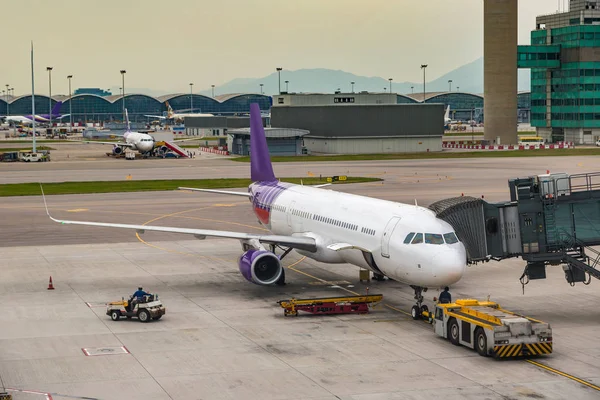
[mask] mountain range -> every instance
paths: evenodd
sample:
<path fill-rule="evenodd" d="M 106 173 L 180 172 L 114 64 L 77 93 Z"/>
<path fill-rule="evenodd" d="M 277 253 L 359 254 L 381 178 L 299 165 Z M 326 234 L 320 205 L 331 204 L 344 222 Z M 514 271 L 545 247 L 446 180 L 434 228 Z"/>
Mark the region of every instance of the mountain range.
<path fill-rule="evenodd" d="M 339 89 L 343 92 L 350 92 L 352 88 L 351 82 L 355 82 L 353 91 L 383 92 L 389 90 L 390 84 L 389 79 L 378 77 L 368 77 L 356 75 L 346 71 L 317 68 L 318 69 L 282 70 L 281 75 L 281 90 L 286 91 L 286 79 L 290 83 L 287 91 L 298 93 L 331 93 Z M 484 92 L 483 83 L 483 57 L 449 72 L 438 78 L 426 83 L 426 92 L 440 92 L 449 90 L 448 80 L 452 80 L 452 91 L 457 91 L 480 94 Z M 278 80 L 277 71 L 267 76 L 260 78 L 242 78 L 234 79 L 222 85 L 215 87 L 215 95 L 233 93 L 260 93 L 260 83 L 265 94 L 272 95 L 278 93 Z M 423 82 L 402 82 L 392 81 L 392 91 L 401 94 L 419 93 L 423 91 Z M 530 91 L 530 71 L 521 69 L 518 74 L 519 80 L 518 91 Z M 205 95 L 211 96 L 211 89 L 199 92 Z"/>
<path fill-rule="evenodd" d="M 339 89 L 343 92 L 350 92 L 352 88 L 351 82 L 355 82 L 353 91 L 383 92 L 389 90 L 390 84 L 387 78 L 359 76 L 345 71 L 320 68 L 313 69 L 287 70 L 281 71 L 281 90 L 286 91 L 286 80 L 289 81 L 288 91 L 298 93 L 332 93 Z M 483 93 L 483 57 L 451 71 L 436 79 L 426 83 L 426 92 L 441 92 L 450 90 L 448 80 L 452 80 L 452 91 L 458 91 L 479 94 Z M 259 78 L 236 78 L 224 84 L 215 87 L 215 95 L 237 93 L 260 93 L 261 89 L 260 84 L 264 84 L 262 88 L 264 94 L 271 95 L 278 93 L 278 75 L 276 71 L 266 76 Z M 423 91 L 423 82 L 405 82 L 392 81 L 392 91 L 401 94 L 419 93 Z M 521 69 L 518 75 L 519 79 L 518 91 L 530 91 L 530 71 Z M 142 93 L 154 96 L 166 94 L 170 92 L 156 90 L 131 88 L 128 93 Z M 197 93 L 211 96 L 213 92 L 210 88 Z M 119 93 L 119 87 L 113 88 L 113 93 Z"/>

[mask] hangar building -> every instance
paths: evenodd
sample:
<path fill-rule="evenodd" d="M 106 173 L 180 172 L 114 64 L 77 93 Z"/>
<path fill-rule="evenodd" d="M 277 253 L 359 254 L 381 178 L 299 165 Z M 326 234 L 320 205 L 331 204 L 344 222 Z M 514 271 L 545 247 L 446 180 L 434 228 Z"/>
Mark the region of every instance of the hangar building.
<path fill-rule="evenodd" d="M 304 154 L 303 139 L 309 132 L 301 129 L 279 128 L 265 128 L 265 134 L 269 151 L 271 156 L 280 156 L 299 155 Z M 227 142 L 228 148 L 231 154 L 243 155 L 249 155 L 251 150 L 250 145 L 250 128 L 241 128 L 228 131 L 228 138 Z"/>
<path fill-rule="evenodd" d="M 344 154 L 391 153 L 414 152 L 441 151 L 444 128 L 444 104 L 417 104 L 409 102 L 402 104 L 383 104 L 383 99 L 379 99 L 375 96 L 369 96 L 376 102 L 381 100 L 382 104 L 357 104 L 358 99 L 337 101 L 334 99 L 352 99 L 354 94 L 339 94 L 332 95 L 318 95 L 314 97 L 314 103 L 321 103 L 325 99 L 333 99 L 333 104 L 324 105 L 296 105 L 292 97 L 286 106 L 285 96 L 274 96 L 274 104 L 271 110 L 271 126 L 283 126 L 310 131 L 304 138 L 304 144 L 310 153 Z M 302 103 L 311 104 L 311 95 L 301 95 Z M 284 97 L 283 103 L 278 102 L 280 97 Z"/>

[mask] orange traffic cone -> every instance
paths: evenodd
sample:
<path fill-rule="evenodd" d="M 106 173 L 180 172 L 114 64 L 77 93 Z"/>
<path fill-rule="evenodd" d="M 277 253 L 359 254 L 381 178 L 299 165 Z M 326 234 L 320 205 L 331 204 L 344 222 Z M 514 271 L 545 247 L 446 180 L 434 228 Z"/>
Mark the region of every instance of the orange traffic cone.
<path fill-rule="evenodd" d="M 49 284 L 47 290 L 53 290 L 55 289 L 53 285 L 52 279 L 51 275 L 49 279 Z"/>

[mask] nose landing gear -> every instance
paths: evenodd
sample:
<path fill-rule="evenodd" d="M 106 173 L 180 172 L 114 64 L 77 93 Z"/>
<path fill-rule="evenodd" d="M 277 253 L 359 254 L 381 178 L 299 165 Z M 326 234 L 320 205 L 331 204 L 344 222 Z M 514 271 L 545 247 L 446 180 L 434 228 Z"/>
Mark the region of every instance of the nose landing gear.
<path fill-rule="evenodd" d="M 416 286 L 410 286 L 414 289 L 415 293 L 414 299 L 415 299 L 417 304 L 411 308 L 411 315 L 414 320 L 422 319 L 423 312 L 428 312 L 428 308 L 426 305 L 422 305 L 424 299 L 422 293 L 427 291 L 427 288 Z"/>

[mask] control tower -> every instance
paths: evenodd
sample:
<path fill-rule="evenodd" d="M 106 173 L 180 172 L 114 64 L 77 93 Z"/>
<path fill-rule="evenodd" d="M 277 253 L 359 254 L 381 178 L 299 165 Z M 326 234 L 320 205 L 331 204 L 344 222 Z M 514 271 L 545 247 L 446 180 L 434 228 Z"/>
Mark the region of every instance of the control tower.
<path fill-rule="evenodd" d="M 517 144 L 517 50 L 518 16 L 518 0 L 484 0 L 484 112 L 485 118 L 484 139 L 494 144 Z"/>

